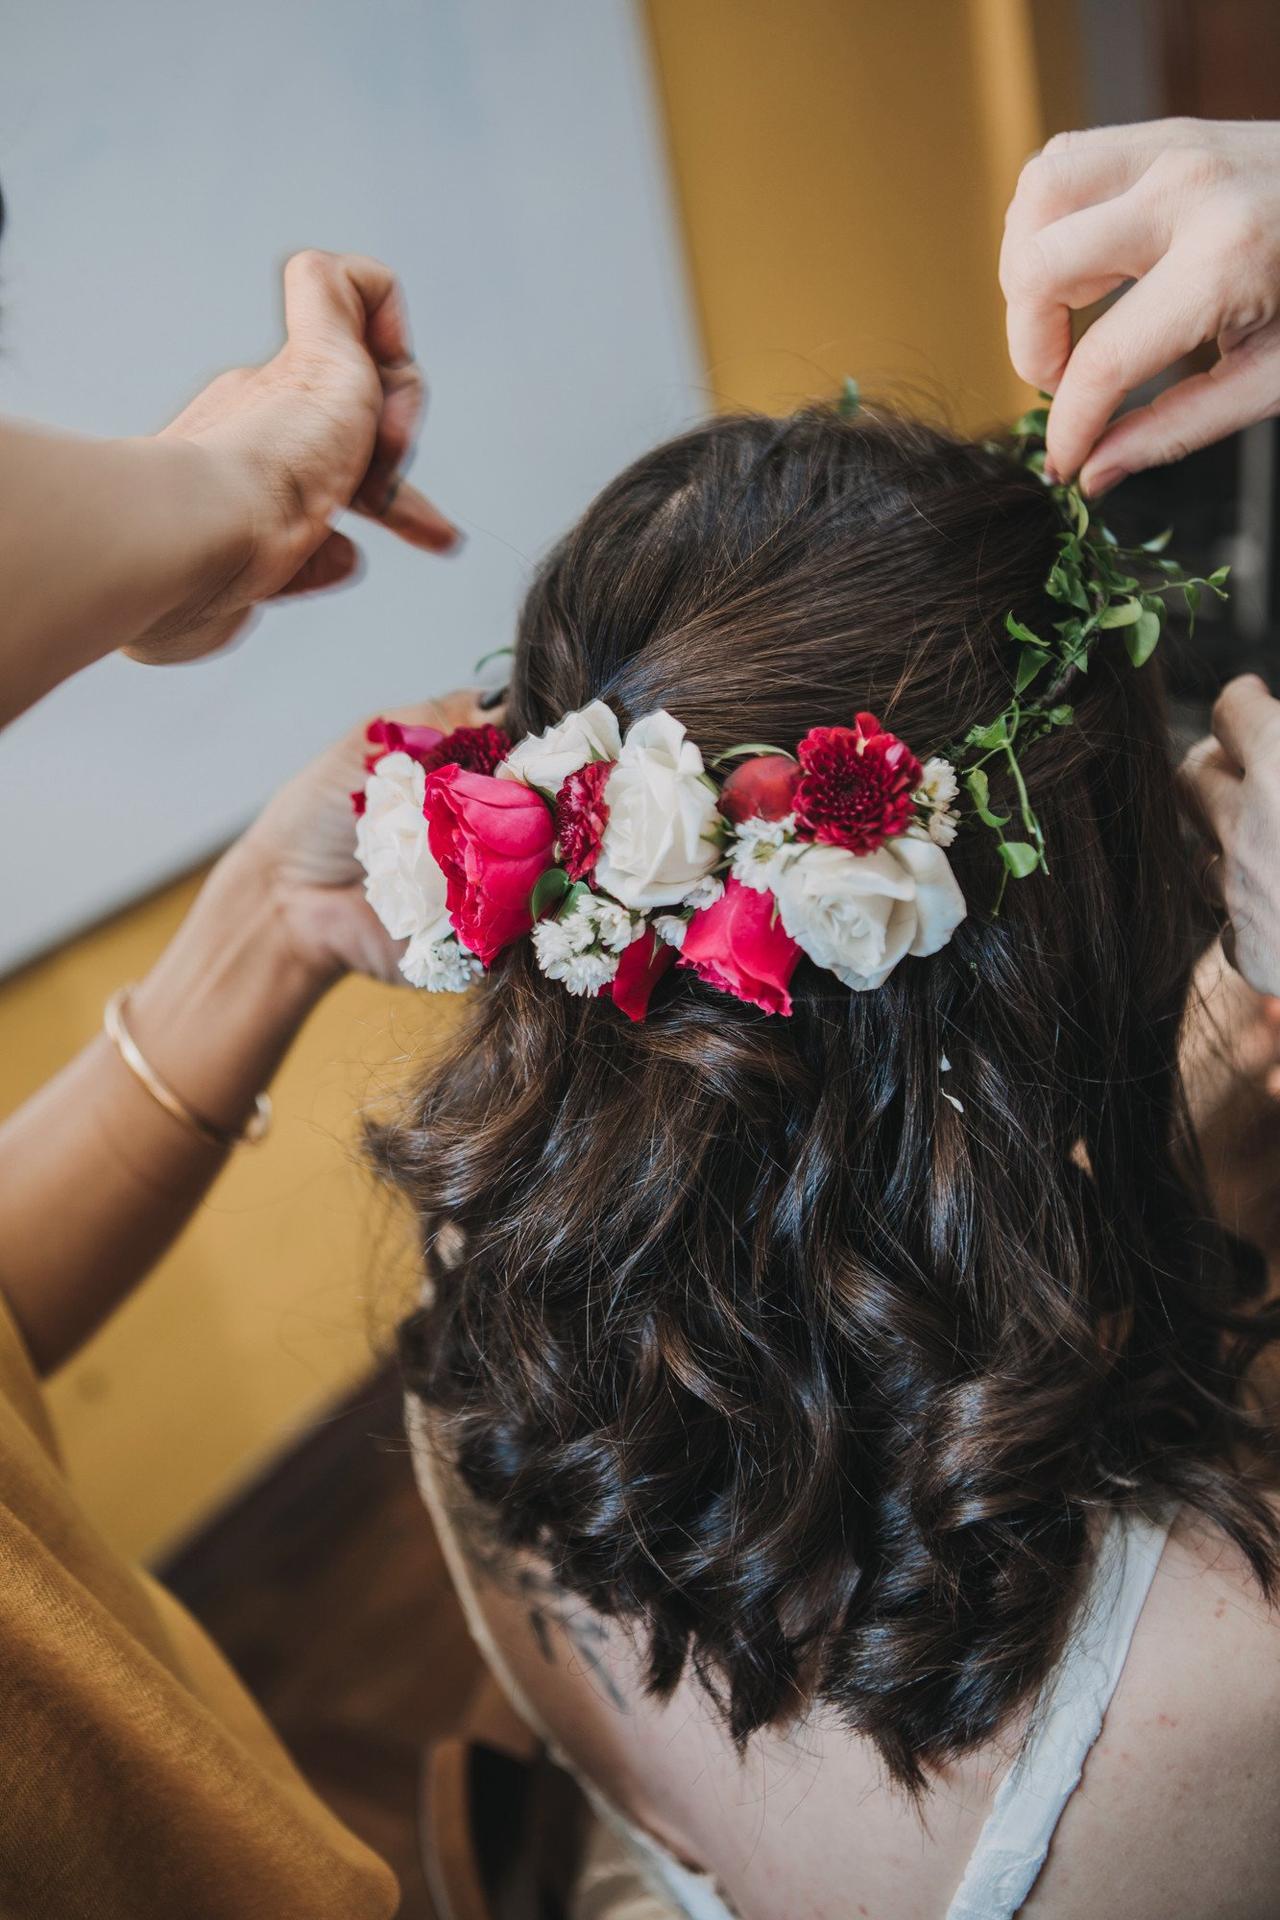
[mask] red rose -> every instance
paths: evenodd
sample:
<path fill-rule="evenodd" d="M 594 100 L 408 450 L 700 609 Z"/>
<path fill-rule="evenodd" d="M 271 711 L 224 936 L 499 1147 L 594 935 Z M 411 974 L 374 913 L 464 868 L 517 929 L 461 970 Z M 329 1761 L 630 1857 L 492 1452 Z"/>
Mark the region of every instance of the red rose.
<path fill-rule="evenodd" d="M 914 815 L 913 795 L 924 777 L 920 764 L 901 739 L 882 730 L 874 714 L 857 713 L 855 728 L 813 728 L 796 749 L 803 772 L 794 796 L 797 825 L 820 841 L 844 847 L 859 855 L 872 852 L 905 830 Z"/>
<path fill-rule="evenodd" d="M 676 950 L 647 928 L 621 953 L 616 974 L 603 991 L 630 1020 L 639 1021 L 645 1019 L 652 990 L 676 958 Z"/>
<path fill-rule="evenodd" d="M 385 718 L 377 718 L 366 728 L 366 739 L 372 750 L 365 760 L 366 771 L 372 771 L 378 760 L 388 753 L 403 751 L 422 765 L 446 737 L 440 729 L 436 727 L 407 725 Z"/>
<path fill-rule="evenodd" d="M 753 816 L 777 821 L 793 811 L 800 769 L 795 759 L 785 754 L 768 754 L 745 759 L 725 781 L 720 794 L 720 812 L 735 824 Z"/>
<path fill-rule="evenodd" d="M 448 764 L 427 775 L 423 808 L 430 849 L 446 878 L 448 912 L 458 939 L 488 967 L 499 951 L 532 929 L 530 898 L 539 876 L 553 864 L 554 821 L 550 809 L 537 793 L 515 780 L 501 780 Z"/>
<path fill-rule="evenodd" d="M 616 764 L 608 759 L 589 762 L 566 777 L 555 796 L 556 820 L 561 862 L 572 881 L 584 878 L 594 868 L 610 813 L 604 798 L 604 788 Z"/>
<path fill-rule="evenodd" d="M 771 893 L 755 891 L 731 877 L 720 900 L 691 916 L 678 963 L 691 967 L 709 984 L 767 1012 L 789 1015 L 793 1009 L 787 987 L 802 952 L 799 946 L 783 929 Z"/>

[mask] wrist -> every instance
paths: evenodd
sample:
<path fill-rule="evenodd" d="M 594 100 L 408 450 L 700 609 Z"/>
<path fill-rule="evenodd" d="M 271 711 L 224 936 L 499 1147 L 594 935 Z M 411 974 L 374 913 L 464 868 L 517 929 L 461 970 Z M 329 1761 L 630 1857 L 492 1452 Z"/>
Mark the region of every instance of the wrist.
<path fill-rule="evenodd" d="M 189 1107 L 220 1128 L 239 1130 L 333 976 L 298 953 L 269 871 L 237 845 L 215 867 L 178 933 L 130 997 L 129 1024 L 135 1040 L 152 1066 Z"/>

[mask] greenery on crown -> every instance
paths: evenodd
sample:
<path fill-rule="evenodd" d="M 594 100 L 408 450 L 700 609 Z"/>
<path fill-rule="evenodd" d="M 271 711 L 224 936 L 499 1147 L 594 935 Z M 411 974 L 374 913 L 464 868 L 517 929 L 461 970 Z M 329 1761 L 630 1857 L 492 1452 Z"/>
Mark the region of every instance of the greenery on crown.
<path fill-rule="evenodd" d="M 1045 593 L 1062 611 L 1045 632 L 1036 633 L 1009 611 L 1004 627 L 1018 648 L 1010 701 L 994 721 L 973 727 L 948 754 L 980 820 L 995 833 L 1004 870 L 1000 894 L 1010 876 L 1021 879 L 1048 868 L 1043 834 L 1019 762 L 1019 748 L 1074 721 L 1074 709 L 1063 697 L 1077 674 L 1087 673 L 1092 652 L 1108 634 L 1121 640 L 1135 669 L 1148 662 L 1161 637 L 1167 613 L 1166 595 L 1182 594 L 1192 631 L 1203 590 L 1225 599 L 1226 566 L 1205 578 L 1188 574 L 1166 552 L 1170 530 L 1136 547 L 1123 547 L 1073 484 L 1050 482 L 1045 474 L 1045 436 L 1049 407 L 1041 405 L 1024 414 L 1011 428 L 1017 457 L 1048 486 L 1063 523 L 1057 538 L 1058 552 L 1045 584 Z M 1014 838 L 1005 833 L 1015 816 L 992 810 L 989 767 L 993 761 L 1009 771 L 1016 798 L 1017 822 Z"/>

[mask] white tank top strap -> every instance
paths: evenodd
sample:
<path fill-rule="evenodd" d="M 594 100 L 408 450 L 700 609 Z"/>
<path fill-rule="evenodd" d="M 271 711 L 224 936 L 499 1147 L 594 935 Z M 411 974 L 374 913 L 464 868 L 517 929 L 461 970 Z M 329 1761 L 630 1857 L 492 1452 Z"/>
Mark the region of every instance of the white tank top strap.
<path fill-rule="evenodd" d="M 1040 1695 L 1027 1738 L 1001 1784 L 948 1912 L 945 1920 L 1011 1920 L 1027 1898 L 1045 1860 L 1057 1823 L 1079 1779 L 1115 1689 L 1176 1512 L 1157 1518 L 1128 1513 L 1112 1517 L 1101 1543 L 1093 1578 L 1064 1655 Z"/>

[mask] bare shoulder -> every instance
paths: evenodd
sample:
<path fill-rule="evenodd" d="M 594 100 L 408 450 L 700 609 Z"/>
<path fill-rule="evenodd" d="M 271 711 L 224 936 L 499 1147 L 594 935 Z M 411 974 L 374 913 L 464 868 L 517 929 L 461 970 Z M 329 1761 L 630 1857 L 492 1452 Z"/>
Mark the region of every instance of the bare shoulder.
<path fill-rule="evenodd" d="M 1243 1553 L 1216 1528 L 1184 1511 L 1171 1532 L 1098 1741 L 1056 1833 L 1050 1857 L 1027 1914 L 1073 1915 L 1078 1911 L 1123 1912 L 1137 1920 L 1169 1915 L 1266 1920 L 1280 1911 L 1280 1827 L 1274 1812 L 1280 1792 L 1280 1609 L 1269 1605 Z"/>

